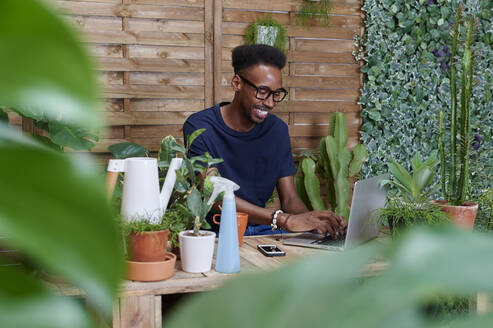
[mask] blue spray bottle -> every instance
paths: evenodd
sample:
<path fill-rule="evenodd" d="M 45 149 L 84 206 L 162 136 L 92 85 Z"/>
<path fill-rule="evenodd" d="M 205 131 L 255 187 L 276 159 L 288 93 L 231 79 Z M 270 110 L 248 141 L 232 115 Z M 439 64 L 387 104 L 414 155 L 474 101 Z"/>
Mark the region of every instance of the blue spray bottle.
<path fill-rule="evenodd" d="M 227 179 L 220 177 L 211 177 L 210 179 L 214 186 L 214 190 L 207 204 L 211 204 L 222 191 L 224 194 L 222 205 L 221 219 L 216 258 L 215 270 L 218 272 L 227 273 L 235 273 L 240 271 L 240 264 L 239 247 L 237 227 L 236 209 L 234 191 L 238 190 L 239 186 L 235 183 Z"/>

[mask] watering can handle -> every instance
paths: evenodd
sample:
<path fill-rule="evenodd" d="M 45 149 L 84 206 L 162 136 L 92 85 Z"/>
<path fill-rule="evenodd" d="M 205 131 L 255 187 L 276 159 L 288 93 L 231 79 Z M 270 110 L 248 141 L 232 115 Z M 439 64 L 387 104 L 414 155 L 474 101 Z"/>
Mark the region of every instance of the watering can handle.
<path fill-rule="evenodd" d="M 111 199 L 118 179 L 119 172 L 107 172 L 106 180 L 105 185 L 106 193 L 109 199 Z"/>
<path fill-rule="evenodd" d="M 123 159 L 111 159 L 109 162 L 107 170 L 107 174 L 106 178 L 105 187 L 108 198 L 111 199 L 117 182 L 119 173 L 125 171 L 125 160 Z"/>

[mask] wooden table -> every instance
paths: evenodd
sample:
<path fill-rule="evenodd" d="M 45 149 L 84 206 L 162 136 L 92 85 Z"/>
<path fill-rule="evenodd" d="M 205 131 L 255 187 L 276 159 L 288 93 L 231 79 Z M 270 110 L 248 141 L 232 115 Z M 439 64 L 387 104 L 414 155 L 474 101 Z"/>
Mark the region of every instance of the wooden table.
<path fill-rule="evenodd" d="M 239 274 L 224 274 L 216 272 L 213 268 L 210 272 L 200 274 L 188 273 L 181 270 L 181 264 L 177 260 L 175 275 L 167 280 L 156 282 L 145 282 L 125 281 L 121 287 L 120 298 L 115 304 L 113 310 L 113 328 L 162 327 L 162 318 L 161 305 L 162 295 L 195 292 L 211 290 L 221 285 L 227 280 Z M 283 245 L 279 235 L 272 235 L 268 236 L 252 236 L 243 238 L 243 244 L 240 248 L 240 257 L 241 273 L 250 272 L 272 270 L 301 256 L 316 254 L 326 254 L 330 251 L 316 249 Z M 257 250 L 257 244 L 276 244 L 287 253 L 285 257 L 266 257 Z M 79 296 L 84 293 L 77 288 L 57 283 L 56 287 L 62 295 Z M 368 266 L 368 272 L 380 272 L 387 264 L 378 262 Z M 371 242 L 385 242 L 387 236 L 385 233 Z M 295 234 L 284 234 L 285 237 Z"/>

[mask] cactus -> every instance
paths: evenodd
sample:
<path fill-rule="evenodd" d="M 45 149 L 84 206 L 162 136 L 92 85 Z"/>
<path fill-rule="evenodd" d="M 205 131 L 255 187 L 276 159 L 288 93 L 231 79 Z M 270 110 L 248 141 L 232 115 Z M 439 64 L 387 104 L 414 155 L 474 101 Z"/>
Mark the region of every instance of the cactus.
<path fill-rule="evenodd" d="M 356 146 L 352 153 L 346 148 L 348 139 L 345 117 L 343 113 L 333 113 L 330 118 L 329 128 L 329 132 L 328 136 L 321 139 L 318 150 L 319 150 L 316 166 L 319 176 L 326 181 L 327 197 L 329 208 L 339 215 L 344 216 L 347 220 L 349 216 L 350 179 L 359 173 L 363 162 L 367 159 L 368 155 L 366 148 L 360 144 Z M 321 210 L 325 208 L 320 196 L 320 183 L 318 178 L 315 174 L 315 162 L 309 157 L 305 157 L 300 162 L 298 171 L 303 179 L 302 181 L 299 176 L 295 178 L 295 186 L 298 193 L 309 209 Z"/>
<path fill-rule="evenodd" d="M 473 56 L 471 47 L 475 22 L 474 17 L 470 16 L 467 20 L 467 26 L 463 57 L 461 61 L 462 66 L 461 87 L 460 111 L 457 110 L 457 93 L 456 82 L 455 57 L 460 32 L 459 28 L 461 21 L 462 9 L 460 6 L 456 15 L 456 19 L 453 32 L 452 51 L 452 57 L 450 71 L 451 104 L 450 123 L 450 152 L 449 165 L 446 164 L 445 151 L 446 145 L 444 139 L 443 123 L 444 117 L 444 113 L 440 110 L 438 119 L 439 127 L 439 143 L 442 181 L 442 192 L 445 199 L 452 205 L 460 205 L 464 203 L 469 179 L 469 159 L 470 129 L 470 113 L 473 79 Z"/>

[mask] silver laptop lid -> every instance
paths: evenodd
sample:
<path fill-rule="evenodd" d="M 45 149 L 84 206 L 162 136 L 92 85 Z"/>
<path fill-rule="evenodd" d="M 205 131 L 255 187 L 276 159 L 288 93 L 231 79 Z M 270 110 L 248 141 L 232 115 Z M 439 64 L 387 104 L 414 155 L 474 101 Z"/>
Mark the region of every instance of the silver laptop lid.
<path fill-rule="evenodd" d="M 380 181 L 390 178 L 388 174 L 378 176 L 355 182 L 348 225 L 347 234 L 344 247 L 349 248 L 356 246 L 370 239 L 377 237 L 379 232 L 380 224 L 375 216 L 373 215 L 376 210 L 385 206 L 386 198 L 386 194 L 385 189 L 380 187 Z"/>

